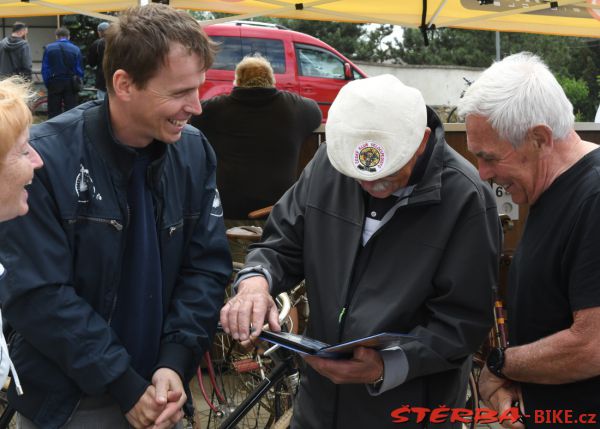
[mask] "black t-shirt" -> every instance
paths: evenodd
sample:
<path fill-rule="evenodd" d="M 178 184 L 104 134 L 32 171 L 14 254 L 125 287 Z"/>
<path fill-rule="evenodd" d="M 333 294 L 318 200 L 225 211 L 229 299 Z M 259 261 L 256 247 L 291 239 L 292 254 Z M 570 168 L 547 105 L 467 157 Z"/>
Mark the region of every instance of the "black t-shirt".
<path fill-rule="evenodd" d="M 573 322 L 572 312 L 600 305 L 600 148 L 588 154 L 555 180 L 530 209 L 524 232 L 510 268 L 508 296 L 508 320 L 510 346 L 530 343 L 570 327 Z M 522 384 L 526 412 L 531 415 L 527 427 L 549 428 L 555 425 L 544 424 L 536 425 L 534 418 L 536 410 L 573 410 L 574 414 L 600 412 L 600 376 L 579 382 L 561 385 Z M 573 423 L 564 427 L 577 427 Z"/>

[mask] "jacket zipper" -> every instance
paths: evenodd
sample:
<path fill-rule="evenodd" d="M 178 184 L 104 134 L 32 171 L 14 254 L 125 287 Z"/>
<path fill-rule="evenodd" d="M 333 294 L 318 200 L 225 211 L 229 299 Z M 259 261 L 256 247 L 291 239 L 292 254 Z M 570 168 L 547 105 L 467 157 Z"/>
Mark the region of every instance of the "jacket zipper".
<path fill-rule="evenodd" d="M 68 418 L 65 423 L 62 427 L 66 427 L 73 418 L 82 400 L 81 396 L 80 398 L 78 398 L 77 402 L 74 408 L 71 412 Z"/>
<path fill-rule="evenodd" d="M 114 294 L 112 303 L 107 322 L 108 325 L 111 326 L 112 318 L 114 315 L 115 309 L 116 309 L 118 293 L 118 285 L 120 282 L 120 278 L 118 283 L 117 281 L 117 289 Z M 127 202 L 126 207 L 126 225 L 129 225 L 131 212 L 129 204 Z M 121 246 L 121 256 L 120 260 L 122 260 L 122 258 L 125 246 Z M 123 229 L 123 226 L 121 226 L 121 229 Z M 122 238 L 122 241 L 126 239 Z"/>
<path fill-rule="evenodd" d="M 106 219 L 94 217 L 80 216 L 76 218 L 78 219 L 72 219 L 68 221 L 69 224 L 73 224 L 75 223 L 80 219 L 95 222 L 101 223 L 108 224 L 114 227 L 117 231 L 121 231 L 123 229 L 123 225 L 116 220 L 114 219 Z"/>
<path fill-rule="evenodd" d="M 184 222 L 182 219 L 181 221 L 173 225 L 168 228 L 168 232 L 169 236 L 172 236 L 177 230 L 182 228 L 184 224 Z"/>

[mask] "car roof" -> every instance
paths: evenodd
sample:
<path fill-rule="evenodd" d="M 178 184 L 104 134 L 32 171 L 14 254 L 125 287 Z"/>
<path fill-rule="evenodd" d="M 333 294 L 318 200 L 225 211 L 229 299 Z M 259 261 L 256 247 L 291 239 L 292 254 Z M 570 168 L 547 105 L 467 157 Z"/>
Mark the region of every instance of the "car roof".
<path fill-rule="evenodd" d="M 205 25 L 203 28 L 208 36 L 226 36 L 249 37 L 257 37 L 286 39 L 291 38 L 294 42 L 312 45 L 330 50 L 332 50 L 347 61 L 349 61 L 344 55 L 331 46 L 317 38 L 304 33 L 288 29 L 280 25 L 250 21 L 233 21 L 231 22 Z"/>

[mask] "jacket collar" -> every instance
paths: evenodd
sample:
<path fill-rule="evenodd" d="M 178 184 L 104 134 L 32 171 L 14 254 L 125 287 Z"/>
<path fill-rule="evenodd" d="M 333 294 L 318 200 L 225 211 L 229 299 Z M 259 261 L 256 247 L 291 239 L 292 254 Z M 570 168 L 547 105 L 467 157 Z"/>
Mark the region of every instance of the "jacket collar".
<path fill-rule="evenodd" d="M 444 162 L 445 142 L 445 136 L 443 126 L 437 114 L 429 107 L 427 107 L 427 126 L 432 130 L 429 138 L 425 152 L 421 157 L 427 163 L 415 166 L 415 173 L 423 175 L 415 184 L 415 188 L 410 197 L 408 204 L 416 204 L 428 202 L 439 202 L 441 199 L 442 175 Z"/>
<path fill-rule="evenodd" d="M 249 87 L 234 87 L 230 95 L 234 99 L 245 104 L 256 105 L 260 105 L 271 102 L 272 99 L 277 95 L 279 91 L 275 88 Z"/>
<path fill-rule="evenodd" d="M 91 142 L 95 148 L 106 161 L 108 165 L 116 166 L 123 179 L 127 180 L 132 169 L 134 159 L 137 155 L 135 150 L 119 142 L 117 138 L 115 137 L 110 119 L 109 108 L 109 97 L 107 96 L 103 102 L 96 102 L 95 106 L 85 110 L 84 115 L 84 130 L 86 141 Z M 155 188 L 161 175 L 168 148 L 167 144 L 161 142 L 155 141 L 158 153 L 150 168 L 153 180 L 153 184 Z"/>

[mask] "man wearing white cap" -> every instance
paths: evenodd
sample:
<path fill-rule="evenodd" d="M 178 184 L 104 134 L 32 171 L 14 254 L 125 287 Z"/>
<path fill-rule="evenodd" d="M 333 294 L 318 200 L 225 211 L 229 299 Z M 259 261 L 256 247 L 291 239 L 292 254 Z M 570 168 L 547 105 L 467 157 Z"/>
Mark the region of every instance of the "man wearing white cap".
<path fill-rule="evenodd" d="M 326 130 L 327 144 L 319 150 L 296 184 L 276 204 L 266 225 L 263 241 L 251 251 L 237 281 L 239 293 L 220 310 L 223 328 L 241 341 L 249 338 L 249 324 L 259 328 L 266 319 L 271 329 L 278 330 L 277 312 L 271 296 L 287 290 L 305 277 L 310 309 L 307 336 L 332 344 L 383 332 L 409 333 L 417 338 L 395 350 L 378 351 L 368 348 L 356 348 L 351 359 L 336 360 L 307 357 L 291 426 L 297 428 L 397 428 L 390 413 L 401 407 L 463 407 L 471 354 L 479 347 L 491 325 L 491 289 L 497 282 L 500 230 L 494 198 L 488 185 L 480 180 L 474 167 L 446 144 L 442 124 L 433 111 L 427 108 L 419 91 L 406 86 L 393 76 L 387 75 L 351 82 L 340 91 L 330 110 Z M 406 413 L 403 428 L 424 427 L 424 422 L 417 423 L 415 414 Z M 448 418 L 437 426 L 454 427 Z"/>

